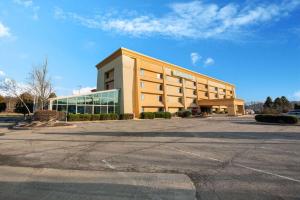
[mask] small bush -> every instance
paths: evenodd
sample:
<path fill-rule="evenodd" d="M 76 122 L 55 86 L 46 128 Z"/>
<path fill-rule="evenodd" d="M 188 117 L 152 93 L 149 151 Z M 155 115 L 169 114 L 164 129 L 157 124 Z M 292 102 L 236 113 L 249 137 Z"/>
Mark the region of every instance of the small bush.
<path fill-rule="evenodd" d="M 154 113 L 150 112 L 142 112 L 141 115 L 141 119 L 154 119 L 155 116 Z"/>
<path fill-rule="evenodd" d="M 118 120 L 119 118 L 118 114 L 114 113 L 110 113 L 108 114 L 109 116 L 109 120 Z"/>
<path fill-rule="evenodd" d="M 110 113 L 106 114 L 75 114 L 69 114 L 68 117 L 68 121 L 90 121 L 107 120 L 116 120 L 120 117 L 115 113 Z"/>
<path fill-rule="evenodd" d="M 80 117 L 80 121 L 91 121 L 92 117 L 92 115 L 90 114 L 80 114 L 79 119 Z"/>
<path fill-rule="evenodd" d="M 91 116 L 91 120 L 94 121 L 100 120 L 100 114 L 95 114 Z"/>
<path fill-rule="evenodd" d="M 130 113 L 123 113 L 125 114 L 120 114 L 120 120 L 130 120 L 134 118 L 134 114 Z"/>
<path fill-rule="evenodd" d="M 47 121 L 56 120 L 54 121 L 58 120 L 60 121 L 65 120 L 66 115 L 64 114 L 66 113 L 58 111 L 52 110 L 40 110 L 35 112 L 33 118 L 35 119 L 33 120 L 40 121 Z"/>
<path fill-rule="evenodd" d="M 79 118 L 80 114 L 69 114 L 68 117 L 68 121 L 80 121 L 80 116 Z"/>
<path fill-rule="evenodd" d="M 290 124 L 294 124 L 298 123 L 298 118 L 294 116 L 282 115 L 266 115 L 260 114 L 255 116 L 255 120 L 259 122 L 275 123 Z"/>
<path fill-rule="evenodd" d="M 185 111 L 179 111 L 177 114 L 179 117 L 186 118 L 190 117 L 192 114 L 192 112 L 188 110 L 183 110 Z"/>
<path fill-rule="evenodd" d="M 170 112 L 155 112 L 154 115 L 155 118 L 163 118 L 170 119 L 172 116 Z"/>

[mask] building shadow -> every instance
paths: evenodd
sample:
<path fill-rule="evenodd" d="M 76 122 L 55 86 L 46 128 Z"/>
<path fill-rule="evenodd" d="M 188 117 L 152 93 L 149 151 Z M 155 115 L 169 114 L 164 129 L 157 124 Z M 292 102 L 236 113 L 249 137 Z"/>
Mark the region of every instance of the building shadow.
<path fill-rule="evenodd" d="M 113 180 L 116 184 L 110 183 L 80 183 L 79 181 L 73 182 L 45 182 L 41 181 L 19 182 L 0 181 L 0 199 L 7 200 L 13 199 L 32 200 L 52 200 L 65 199 L 80 200 L 84 199 L 95 200 L 107 200 L 114 199 L 118 200 L 145 199 L 172 199 L 176 200 L 189 199 L 195 199 L 195 190 L 182 189 L 173 187 L 165 188 L 160 188 L 155 186 L 151 187 L 140 185 L 118 184 L 118 180 Z"/>
<path fill-rule="evenodd" d="M 115 137 L 119 136 L 128 137 L 174 137 L 198 138 L 229 139 L 259 139 L 257 140 L 273 139 L 300 140 L 300 132 L 112 132 L 75 132 L 69 131 L 71 132 L 43 132 L 38 134 L 53 135 L 60 135 L 83 136 L 111 136 Z"/>

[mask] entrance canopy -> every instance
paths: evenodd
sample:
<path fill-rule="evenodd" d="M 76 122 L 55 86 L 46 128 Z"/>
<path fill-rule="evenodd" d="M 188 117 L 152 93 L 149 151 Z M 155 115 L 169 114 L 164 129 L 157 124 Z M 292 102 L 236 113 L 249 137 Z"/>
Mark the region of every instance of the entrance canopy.
<path fill-rule="evenodd" d="M 207 107 L 218 106 L 226 106 L 228 111 L 228 114 L 231 115 L 245 114 L 244 104 L 244 100 L 233 98 L 229 99 L 206 99 L 198 100 L 198 104 L 200 107 L 203 106 Z"/>

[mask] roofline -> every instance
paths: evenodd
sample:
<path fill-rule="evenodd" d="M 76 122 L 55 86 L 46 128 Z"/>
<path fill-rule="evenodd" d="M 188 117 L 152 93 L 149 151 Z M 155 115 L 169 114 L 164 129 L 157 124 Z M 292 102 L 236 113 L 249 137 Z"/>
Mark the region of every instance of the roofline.
<path fill-rule="evenodd" d="M 86 96 L 88 95 L 102 93 L 114 91 L 119 91 L 119 89 L 113 89 L 109 90 L 103 90 L 95 92 L 92 92 L 80 94 L 65 96 L 57 96 L 59 97 L 49 98 L 50 102 L 51 101 L 64 98 L 70 98 L 82 96 Z"/>
<path fill-rule="evenodd" d="M 235 85 L 225 81 L 211 77 L 207 75 L 197 72 L 193 71 L 183 67 L 170 63 L 166 61 L 161 60 L 147 55 L 135 51 L 122 47 L 115 51 L 110 55 L 96 65 L 97 69 L 101 68 L 100 64 L 101 65 L 104 65 L 110 62 L 110 61 L 113 57 L 117 57 L 124 54 L 122 53 L 125 51 L 126 51 L 145 57 L 149 59 L 155 60 L 155 61 L 164 63 L 164 64 L 173 66 L 174 67 L 185 70 L 192 73 L 200 75 L 206 78 L 212 79 L 216 81 L 224 83 L 228 85 L 236 87 L 235 86 Z"/>

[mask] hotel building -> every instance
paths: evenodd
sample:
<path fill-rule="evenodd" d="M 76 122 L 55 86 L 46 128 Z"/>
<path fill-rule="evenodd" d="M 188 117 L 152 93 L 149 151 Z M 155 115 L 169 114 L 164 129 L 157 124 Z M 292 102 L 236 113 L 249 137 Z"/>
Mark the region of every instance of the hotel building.
<path fill-rule="evenodd" d="M 235 87 L 234 85 L 163 61 L 142 54 L 125 48 L 120 48 L 102 61 L 96 65 L 98 71 L 97 86 L 97 91 L 90 94 L 75 96 L 64 98 L 55 98 L 50 101 L 50 107 L 55 110 L 63 110 L 74 113 L 104 113 L 108 112 L 127 113 L 134 113 L 137 118 L 142 112 L 168 111 L 172 113 L 188 109 L 202 111 L 200 112 L 222 111 L 226 112 L 230 115 L 240 115 L 244 114 L 244 101 L 236 98 Z"/>

